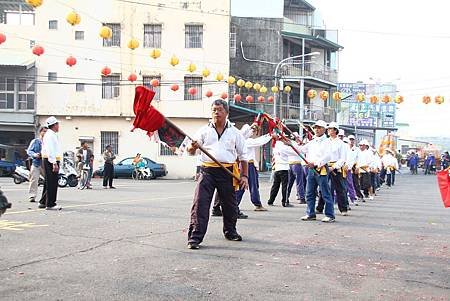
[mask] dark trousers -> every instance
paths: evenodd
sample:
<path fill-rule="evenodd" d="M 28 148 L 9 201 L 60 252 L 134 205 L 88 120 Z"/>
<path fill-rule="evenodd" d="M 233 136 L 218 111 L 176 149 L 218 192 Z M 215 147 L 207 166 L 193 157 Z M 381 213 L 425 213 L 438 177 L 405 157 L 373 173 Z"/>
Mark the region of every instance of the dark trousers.
<path fill-rule="evenodd" d="M 396 171 L 392 171 L 391 176 L 391 185 L 393 186 L 395 183 L 395 177 Z"/>
<path fill-rule="evenodd" d="M 52 207 L 56 206 L 57 193 L 58 187 L 58 174 L 57 172 L 53 172 L 53 164 L 48 161 L 48 159 L 44 159 L 43 162 L 45 173 L 45 181 L 43 194 L 40 203 L 46 205 L 46 207 Z M 57 162 L 58 164 L 59 166 L 59 162 Z"/>
<path fill-rule="evenodd" d="M 287 198 L 287 194 L 288 174 L 288 170 L 279 170 L 281 171 L 276 171 L 274 175 L 274 181 L 271 188 L 270 197 L 268 201 L 269 204 L 273 204 L 277 196 L 279 191 L 280 185 L 281 183 L 282 199 L 282 204 L 284 205 L 289 202 Z"/>
<path fill-rule="evenodd" d="M 331 183 L 331 196 L 333 196 L 335 192 L 335 198 L 339 208 L 340 212 L 347 212 L 348 206 L 348 200 L 345 186 L 344 182 L 345 180 L 340 172 L 334 171 L 334 176 L 331 172 L 329 176 Z M 318 204 L 316 209 L 321 212 L 323 211 L 325 204 L 322 194 L 320 194 Z"/>
<path fill-rule="evenodd" d="M 353 182 L 357 198 L 362 199 L 364 198 L 364 196 L 361 192 L 360 179 L 360 174 L 353 174 Z"/>
<path fill-rule="evenodd" d="M 371 185 L 371 176 L 369 172 L 365 172 L 367 173 L 361 173 L 360 176 L 360 180 L 361 190 L 363 190 L 365 198 L 369 197 L 369 192 Z"/>
<path fill-rule="evenodd" d="M 305 198 L 305 190 L 303 180 L 304 182 L 304 173 L 303 166 L 300 164 L 289 164 L 290 167 L 288 175 L 288 199 L 290 196 L 291 192 L 294 182 L 296 183 L 297 194 L 297 198 L 304 200 Z"/>
<path fill-rule="evenodd" d="M 236 201 L 232 177 L 221 168 L 210 168 L 202 167 L 200 173 L 195 192 L 194 200 L 191 211 L 191 216 L 188 234 L 188 242 L 192 242 L 201 243 L 206 233 L 209 219 L 209 212 L 211 203 L 215 190 L 217 190 L 218 197 L 221 199 L 220 204 L 222 208 L 223 220 L 223 230 L 224 234 L 232 235 L 237 233 L 236 228 L 236 224 L 238 213 L 238 207 Z"/>
<path fill-rule="evenodd" d="M 386 177 L 386 183 L 388 187 L 391 187 L 392 183 L 392 174 L 390 173 L 388 174 L 387 172 Z"/>
<path fill-rule="evenodd" d="M 110 188 L 112 186 L 114 175 L 114 169 L 113 164 L 109 163 L 105 163 L 104 165 L 103 180 L 103 186 L 106 187 L 108 183 Z"/>
<path fill-rule="evenodd" d="M 262 205 L 260 200 L 259 185 L 258 172 L 254 164 L 255 163 L 248 163 L 248 173 L 249 189 L 251 202 L 256 206 L 260 206 Z M 246 190 L 240 189 L 236 192 L 236 197 L 237 205 L 239 206 L 241 202 L 243 196 Z"/>

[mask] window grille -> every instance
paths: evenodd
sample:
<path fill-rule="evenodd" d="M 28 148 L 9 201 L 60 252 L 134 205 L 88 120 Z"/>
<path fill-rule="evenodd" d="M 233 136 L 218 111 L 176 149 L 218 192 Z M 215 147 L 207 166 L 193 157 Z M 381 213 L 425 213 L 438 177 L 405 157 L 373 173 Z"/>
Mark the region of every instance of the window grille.
<path fill-rule="evenodd" d="M 102 77 L 102 98 L 105 99 L 109 99 L 116 98 L 120 96 L 120 75 L 118 74 L 110 74 L 112 75 Z"/>
<path fill-rule="evenodd" d="M 154 100 L 160 100 L 160 96 L 161 86 L 153 87 L 150 83 L 152 79 L 156 79 L 159 81 L 161 81 L 161 76 L 143 76 L 143 85 L 147 87 L 155 92 Z"/>
<path fill-rule="evenodd" d="M 202 98 L 202 77 L 196 76 L 185 76 L 184 79 L 184 100 L 201 100 Z M 189 91 L 190 88 L 196 88 L 197 92 L 193 95 L 190 94 Z"/>
<path fill-rule="evenodd" d="M 119 133 L 115 131 L 102 131 L 101 134 L 101 148 L 102 146 L 101 152 L 103 153 L 105 150 L 107 145 L 111 145 L 113 153 L 116 155 L 118 154 L 118 135 Z"/>
<path fill-rule="evenodd" d="M 185 25 L 185 48 L 202 48 L 203 46 L 203 25 Z"/>
<path fill-rule="evenodd" d="M 161 48 L 161 39 L 162 25 L 160 24 L 144 24 L 144 47 L 147 48 Z"/>
<path fill-rule="evenodd" d="M 103 46 L 106 47 L 120 47 L 121 45 L 121 24 L 119 23 L 105 23 L 104 26 L 108 26 L 112 30 L 112 34 L 111 38 L 107 39 L 103 39 Z"/>

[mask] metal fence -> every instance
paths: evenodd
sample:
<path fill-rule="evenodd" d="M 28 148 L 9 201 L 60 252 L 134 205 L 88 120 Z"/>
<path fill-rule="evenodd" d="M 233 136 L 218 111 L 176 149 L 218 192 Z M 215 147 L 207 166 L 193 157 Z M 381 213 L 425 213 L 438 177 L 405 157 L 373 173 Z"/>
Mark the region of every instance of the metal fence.
<path fill-rule="evenodd" d="M 331 82 L 336 83 L 338 82 L 338 74 L 337 70 L 321 64 L 309 62 L 305 62 L 303 69 L 302 66 L 302 61 L 297 60 L 293 60 L 293 61 L 283 64 L 280 70 L 280 75 L 286 77 L 305 77 L 307 76 L 317 78 Z"/>

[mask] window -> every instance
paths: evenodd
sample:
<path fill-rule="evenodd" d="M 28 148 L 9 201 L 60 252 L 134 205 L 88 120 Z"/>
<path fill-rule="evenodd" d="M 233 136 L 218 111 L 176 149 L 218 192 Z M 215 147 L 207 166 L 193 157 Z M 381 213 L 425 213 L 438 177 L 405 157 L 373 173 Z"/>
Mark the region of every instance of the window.
<path fill-rule="evenodd" d="M 85 92 L 85 84 L 83 83 L 76 83 L 76 92 Z"/>
<path fill-rule="evenodd" d="M 159 24 L 144 24 L 144 47 L 147 48 L 161 48 L 161 36 L 162 26 Z"/>
<path fill-rule="evenodd" d="M 25 12 L 11 11 L 9 12 L 5 12 L 4 19 L 5 17 L 5 23 L 11 25 L 27 25 L 31 26 L 34 25 L 34 21 L 35 17 L 34 12 Z"/>
<path fill-rule="evenodd" d="M 57 30 L 58 28 L 58 21 L 56 20 L 49 20 L 49 30 Z"/>
<path fill-rule="evenodd" d="M 48 72 L 48 81 L 57 81 L 57 73 L 55 72 Z"/>
<path fill-rule="evenodd" d="M 159 81 L 161 81 L 161 76 L 143 76 L 143 85 L 147 87 L 155 92 L 154 100 L 160 100 L 160 94 L 161 86 L 153 87 L 150 83 L 152 79 L 156 79 Z"/>
<path fill-rule="evenodd" d="M 203 25 L 185 25 L 185 48 L 202 48 L 203 46 Z"/>
<path fill-rule="evenodd" d="M 103 132 L 102 130 L 101 135 L 101 142 L 102 152 L 105 150 L 107 145 L 111 145 L 113 153 L 117 155 L 118 153 L 118 132 Z"/>
<path fill-rule="evenodd" d="M 15 79 L 11 78 L 0 77 L 0 109 L 14 109 L 14 105 L 15 85 Z"/>
<path fill-rule="evenodd" d="M 105 99 L 110 99 L 119 97 L 120 93 L 120 75 L 118 74 L 110 74 L 112 75 L 102 77 L 102 98 Z"/>
<path fill-rule="evenodd" d="M 26 79 L 22 79 L 24 78 L 18 80 L 19 84 L 18 91 L 18 110 L 33 110 L 34 108 L 35 92 L 35 82 L 34 80 Z"/>
<path fill-rule="evenodd" d="M 201 100 L 202 98 L 202 77 L 198 76 L 186 76 L 184 79 L 184 99 L 187 100 Z M 190 88 L 196 88 L 197 90 L 196 94 L 192 95 L 188 92 Z"/>
<path fill-rule="evenodd" d="M 35 40 L 30 40 L 30 48 L 32 48 L 36 45 Z"/>
<path fill-rule="evenodd" d="M 110 27 L 112 30 L 112 35 L 110 39 L 104 39 L 103 42 L 103 46 L 106 47 L 120 47 L 121 43 L 121 24 L 119 23 L 107 23 L 103 25 Z"/>
<path fill-rule="evenodd" d="M 229 50 L 230 54 L 230 58 L 235 58 L 236 56 L 236 49 L 237 51 L 236 42 L 236 26 L 231 26 L 230 31 L 230 46 L 229 44 L 230 49 Z"/>
<path fill-rule="evenodd" d="M 75 40 L 84 40 L 84 31 L 75 31 Z"/>
<path fill-rule="evenodd" d="M 160 146 L 160 155 L 163 156 L 176 156 L 177 154 L 172 151 L 171 148 L 165 145 L 161 144 L 159 144 Z"/>

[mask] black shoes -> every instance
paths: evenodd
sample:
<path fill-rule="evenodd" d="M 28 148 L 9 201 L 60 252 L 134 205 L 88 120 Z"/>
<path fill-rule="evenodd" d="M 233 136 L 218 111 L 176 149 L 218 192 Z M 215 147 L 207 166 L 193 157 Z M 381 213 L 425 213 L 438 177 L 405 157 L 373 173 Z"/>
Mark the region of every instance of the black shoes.
<path fill-rule="evenodd" d="M 112 186 L 108 187 L 111 189 L 116 189 L 116 187 Z"/>
<path fill-rule="evenodd" d="M 239 234 L 235 233 L 233 234 L 226 234 L 224 235 L 227 240 L 234 241 L 242 241 L 242 237 Z"/>
<path fill-rule="evenodd" d="M 273 206 L 273 202 L 268 202 L 266 203 L 270 206 Z"/>
<path fill-rule="evenodd" d="M 38 208 L 43 209 L 47 207 L 45 206 L 47 205 L 43 204 L 40 203 L 38 207 Z"/>
<path fill-rule="evenodd" d="M 212 214 L 212 216 L 222 216 L 222 214 L 221 210 L 219 210 L 213 209 Z"/>
<path fill-rule="evenodd" d="M 288 203 L 282 203 L 282 206 L 285 207 L 294 207 L 292 204 Z"/>
<path fill-rule="evenodd" d="M 247 219 L 248 217 L 249 216 L 243 213 L 244 212 L 239 211 L 237 218 L 240 219 Z"/>
<path fill-rule="evenodd" d="M 199 249 L 200 247 L 198 243 L 194 242 L 189 242 L 187 246 L 189 250 L 190 249 Z"/>
<path fill-rule="evenodd" d="M 306 204 L 306 200 L 304 199 L 300 199 L 299 205 L 300 204 Z"/>

